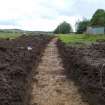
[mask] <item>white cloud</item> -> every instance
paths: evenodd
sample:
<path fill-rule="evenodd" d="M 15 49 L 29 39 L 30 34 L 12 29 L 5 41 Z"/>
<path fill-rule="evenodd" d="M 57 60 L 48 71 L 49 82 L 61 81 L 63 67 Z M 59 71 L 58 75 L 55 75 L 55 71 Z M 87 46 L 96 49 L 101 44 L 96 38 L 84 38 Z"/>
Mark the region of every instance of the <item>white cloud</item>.
<path fill-rule="evenodd" d="M 54 30 L 57 26 L 58 25 L 63 21 L 66 21 L 72 25 L 74 31 L 75 29 L 75 22 L 78 21 L 79 18 L 79 20 L 83 17 L 79 16 L 69 16 L 71 17 L 67 16 L 61 16 L 57 17 L 57 18 L 52 20 L 48 19 L 38 18 L 40 19 L 34 19 L 34 18 L 30 20 L 25 19 L 27 20 L 22 20 L 18 22 L 18 23 L 22 29 L 26 29 L 29 30 L 27 29 L 35 30 L 50 31 Z"/>
<path fill-rule="evenodd" d="M 18 28 L 30 30 L 37 30 L 50 31 L 55 29 L 57 25 L 63 21 L 66 21 L 72 24 L 73 30 L 75 27 L 75 22 L 83 17 L 88 17 L 90 18 L 95 11 L 96 9 L 101 8 L 105 8 L 104 6 L 105 4 L 104 0 L 78 0 L 80 1 L 76 0 L 39 0 L 0 0 L 0 28 Z M 4 21 L 4 25 L 3 23 Z"/>

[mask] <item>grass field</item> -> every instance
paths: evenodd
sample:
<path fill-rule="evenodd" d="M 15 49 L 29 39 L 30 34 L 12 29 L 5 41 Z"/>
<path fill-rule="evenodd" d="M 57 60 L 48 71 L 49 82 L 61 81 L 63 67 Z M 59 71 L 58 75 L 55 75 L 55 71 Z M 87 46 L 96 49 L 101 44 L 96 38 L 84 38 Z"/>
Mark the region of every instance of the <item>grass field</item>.
<path fill-rule="evenodd" d="M 12 33 L 4 32 L 0 32 L 0 38 L 3 39 L 8 38 L 13 39 L 18 37 L 22 34 L 20 33 Z"/>
<path fill-rule="evenodd" d="M 97 40 L 101 40 L 104 39 L 105 41 L 105 35 L 87 35 L 81 34 L 77 35 L 73 34 L 69 34 L 63 35 L 65 34 L 59 34 L 58 37 L 64 42 L 68 44 L 69 43 L 73 43 L 71 44 L 76 43 L 93 43 L 97 41 Z"/>

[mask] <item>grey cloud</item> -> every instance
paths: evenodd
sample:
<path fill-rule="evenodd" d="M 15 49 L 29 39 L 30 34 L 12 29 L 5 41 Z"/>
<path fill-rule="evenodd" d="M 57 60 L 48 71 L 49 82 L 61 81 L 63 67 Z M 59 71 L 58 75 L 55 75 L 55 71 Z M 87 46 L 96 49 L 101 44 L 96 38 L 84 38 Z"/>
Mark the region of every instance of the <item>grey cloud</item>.
<path fill-rule="evenodd" d="M 73 9 L 75 14 L 78 14 L 84 17 L 86 17 L 91 18 L 91 17 L 96 10 L 100 8 L 105 9 L 105 2 L 102 0 L 99 1 L 103 1 L 104 2 L 100 2 L 98 1 L 100 0 L 95 0 L 95 2 L 92 2 L 91 0 L 91 2 L 87 0 L 78 0 L 80 1 L 76 0 L 75 1 L 74 8 Z"/>

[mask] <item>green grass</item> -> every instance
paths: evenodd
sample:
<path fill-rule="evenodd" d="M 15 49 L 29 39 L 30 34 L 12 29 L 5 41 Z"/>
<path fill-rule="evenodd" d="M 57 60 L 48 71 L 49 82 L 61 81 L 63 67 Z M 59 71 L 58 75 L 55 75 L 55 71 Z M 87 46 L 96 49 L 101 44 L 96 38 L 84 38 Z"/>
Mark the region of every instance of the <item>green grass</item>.
<path fill-rule="evenodd" d="M 64 42 L 68 44 L 69 43 L 73 43 L 71 44 L 76 43 L 93 43 L 97 41 L 98 40 L 100 40 L 104 39 L 105 41 L 105 35 L 91 35 L 77 34 L 79 35 L 72 34 L 68 35 L 70 34 L 63 35 L 65 34 L 59 34 L 58 37 Z"/>
<path fill-rule="evenodd" d="M 0 39 L 4 39 L 8 38 L 13 39 L 18 37 L 22 34 L 20 33 L 12 33 L 4 32 L 0 32 Z"/>

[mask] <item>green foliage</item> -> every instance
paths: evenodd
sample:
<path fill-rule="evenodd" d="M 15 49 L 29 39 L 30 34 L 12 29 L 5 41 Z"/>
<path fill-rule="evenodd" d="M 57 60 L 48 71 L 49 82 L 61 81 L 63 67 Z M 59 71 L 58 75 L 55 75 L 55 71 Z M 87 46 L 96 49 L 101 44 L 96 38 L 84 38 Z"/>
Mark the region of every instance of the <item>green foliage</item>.
<path fill-rule="evenodd" d="M 73 44 L 78 43 L 84 43 L 88 44 L 89 43 L 93 43 L 97 41 L 98 40 L 105 40 L 105 35 L 92 35 L 78 34 L 74 35 L 76 34 L 66 34 L 68 35 L 59 34 L 58 36 L 63 42 L 68 44 L 69 43 L 73 43 L 71 44 L 75 43 Z"/>
<path fill-rule="evenodd" d="M 90 25 L 93 26 L 105 26 L 105 10 L 102 9 L 98 9 L 94 14 L 91 20 Z"/>
<path fill-rule="evenodd" d="M 80 34 L 84 33 L 86 31 L 87 27 L 89 24 L 89 20 L 86 20 L 85 18 L 85 20 L 77 22 L 76 24 L 77 26 L 77 33 Z"/>
<path fill-rule="evenodd" d="M 59 25 L 58 26 L 54 31 L 55 34 L 61 34 L 59 33 L 66 34 L 72 32 L 72 29 L 70 24 L 64 21 L 64 22 Z"/>

